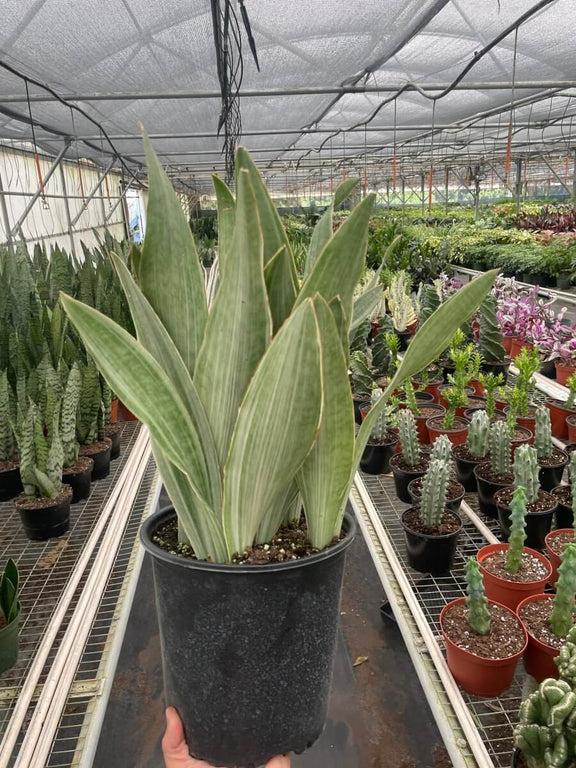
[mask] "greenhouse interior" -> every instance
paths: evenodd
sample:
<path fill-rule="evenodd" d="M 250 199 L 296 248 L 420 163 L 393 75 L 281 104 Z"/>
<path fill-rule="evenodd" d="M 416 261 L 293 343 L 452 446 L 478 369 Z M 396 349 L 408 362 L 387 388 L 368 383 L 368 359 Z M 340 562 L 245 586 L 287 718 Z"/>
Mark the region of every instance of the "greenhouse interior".
<path fill-rule="evenodd" d="M 576 441 L 576 5 L 573 0 L 318 0 L 163 0 L 4 0 L 0 49 L 0 768 L 576 768 L 576 748 Z"/>

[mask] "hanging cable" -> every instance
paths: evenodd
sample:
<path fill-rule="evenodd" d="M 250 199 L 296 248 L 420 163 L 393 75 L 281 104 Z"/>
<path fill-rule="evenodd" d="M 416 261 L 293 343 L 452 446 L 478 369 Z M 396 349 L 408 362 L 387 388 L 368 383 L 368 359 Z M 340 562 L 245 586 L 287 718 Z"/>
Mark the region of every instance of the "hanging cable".
<path fill-rule="evenodd" d="M 516 28 L 514 38 L 512 74 L 511 104 L 510 107 L 510 116 L 508 128 L 508 136 L 505 161 L 505 177 L 507 183 L 510 168 L 511 160 L 512 141 L 515 95 L 515 86 L 516 72 L 517 54 L 518 28 Z"/>
<path fill-rule="evenodd" d="M 34 148 L 34 153 L 35 165 L 37 173 L 39 186 L 41 193 L 42 204 L 47 208 L 47 201 L 46 201 L 44 185 L 37 148 L 34 121 L 32 115 L 31 104 L 28 84 L 26 81 L 25 83 L 27 104 L 32 135 L 32 141 Z"/>

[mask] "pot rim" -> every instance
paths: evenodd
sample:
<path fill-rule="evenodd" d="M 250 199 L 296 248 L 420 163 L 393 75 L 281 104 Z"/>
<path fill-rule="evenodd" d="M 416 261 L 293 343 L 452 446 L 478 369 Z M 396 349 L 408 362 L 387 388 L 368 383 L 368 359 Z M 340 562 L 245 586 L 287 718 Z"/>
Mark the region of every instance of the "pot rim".
<path fill-rule="evenodd" d="M 462 488 L 461 495 L 455 498 L 446 501 L 450 503 L 455 503 L 460 500 L 464 498 L 466 492 L 464 486 L 457 480 L 450 479 L 451 481 L 456 483 Z M 409 492 L 412 492 L 413 496 L 419 499 L 422 496 L 416 496 L 416 492 L 415 494 L 410 487 L 416 482 L 422 478 L 413 478 L 408 484 L 408 488 Z"/>
<path fill-rule="evenodd" d="M 403 453 L 398 453 L 393 455 L 390 459 L 390 464 L 397 472 L 407 474 L 416 474 L 421 475 L 425 473 L 427 469 L 421 470 L 409 469 L 407 470 L 396 466 L 396 462 L 403 458 Z M 426 458 L 428 458 L 428 454 L 425 454 L 423 450 L 421 450 L 421 457 L 422 455 Z"/>
<path fill-rule="evenodd" d="M 539 492 L 543 493 L 550 497 L 554 501 L 553 506 L 545 510 L 541 510 L 534 512 L 528 512 L 525 514 L 532 516 L 541 516 L 551 514 L 554 512 L 558 505 L 558 502 L 553 495 L 549 491 L 545 491 L 540 488 Z M 502 491 L 508 490 L 511 486 L 498 490 L 494 494 L 494 500 L 498 506 L 504 509 L 510 509 L 510 507 L 500 502 L 499 498 L 497 498 Z"/>
<path fill-rule="evenodd" d="M 547 545 L 549 539 L 553 539 L 559 534 L 571 533 L 574 538 L 576 532 L 574 528 L 561 528 L 559 529 L 555 529 L 551 531 L 546 535 L 544 540 L 546 545 Z M 560 557 L 560 556 L 556 554 L 552 549 L 551 551 L 555 556 Z"/>
<path fill-rule="evenodd" d="M 36 512 L 42 512 L 47 509 L 58 506 L 68 501 L 68 499 L 72 497 L 73 493 L 71 486 L 67 484 L 62 483 L 60 494 L 66 491 L 66 497 L 62 499 L 58 502 L 54 502 L 52 499 L 48 499 L 45 497 L 34 497 L 37 498 L 46 498 L 47 501 L 53 502 L 52 504 L 47 504 L 43 507 L 37 508 L 32 508 L 27 511 L 25 507 L 23 508 L 25 511 Z M 18 505 L 19 495 L 14 500 L 14 504 L 17 509 L 21 509 L 22 507 Z M 22 492 L 20 496 L 24 495 Z"/>
<path fill-rule="evenodd" d="M 212 572 L 247 574 L 268 574 L 272 572 L 298 569 L 319 563 L 341 553 L 348 548 L 354 539 L 357 531 L 357 527 L 354 513 L 346 511 L 343 520 L 343 525 L 345 532 L 344 538 L 336 544 L 305 558 L 263 565 L 254 565 L 227 563 L 214 563 L 186 558 L 166 552 L 152 542 L 151 534 L 158 526 L 169 518 L 177 516 L 172 505 L 158 510 L 147 517 L 140 528 L 140 542 L 147 552 L 154 558 L 171 565 L 175 565 L 192 570 L 202 570 Z"/>
<path fill-rule="evenodd" d="M 470 424 L 463 417 L 455 416 L 455 422 L 459 420 L 463 424 L 459 427 L 453 427 L 449 429 L 442 427 L 437 428 L 430 424 L 431 421 L 435 421 L 439 419 L 439 416 L 427 418 L 426 425 L 429 429 L 431 427 L 437 431 L 442 430 L 442 433 L 448 434 L 455 433 L 459 433 L 468 430 Z"/>
<path fill-rule="evenodd" d="M 565 404 L 567 401 L 558 400 L 558 399 L 551 396 L 548 396 L 544 402 L 544 405 L 549 406 L 555 407 L 563 411 L 567 411 L 569 415 L 576 414 L 576 408 L 567 408 Z"/>
<path fill-rule="evenodd" d="M 542 469 L 556 469 L 560 467 L 566 466 L 569 460 L 569 457 L 566 451 L 555 446 L 554 447 L 554 451 L 560 451 L 565 456 L 565 460 L 556 464 L 540 465 L 539 463 L 538 466 Z"/>
<path fill-rule="evenodd" d="M 462 520 L 459 515 L 451 510 L 445 509 L 447 511 L 460 521 L 460 526 L 457 530 L 450 533 L 438 535 L 427 534 L 415 531 L 408 526 L 404 521 L 404 516 L 416 507 L 410 505 L 402 514 L 400 521 L 405 531 L 407 531 L 414 535 L 427 540 L 442 540 L 452 538 L 459 534 L 463 526 Z"/>
<path fill-rule="evenodd" d="M 490 460 L 484 460 L 475 466 L 473 470 L 475 476 L 484 482 L 494 485 L 502 486 L 503 484 L 495 481 L 486 479 L 480 475 L 480 477 L 478 472 L 482 467 L 488 465 L 492 466 Z M 509 487 L 513 485 L 513 480 L 509 484 L 505 484 L 504 487 Z"/>
<path fill-rule="evenodd" d="M 427 407 L 425 408 L 433 407 L 438 411 L 438 415 L 434 416 L 418 415 L 414 414 L 414 419 L 424 419 L 427 421 L 428 419 L 437 418 L 445 414 L 446 410 L 444 406 L 438 403 L 433 402 L 423 401 L 420 407 Z"/>
<path fill-rule="evenodd" d="M 505 610 L 513 615 L 517 620 L 524 634 L 524 644 L 521 650 L 510 655 L 496 659 L 488 659 L 458 645 L 449 638 L 444 630 L 443 619 L 450 608 L 463 603 L 466 601 L 466 597 L 462 596 L 451 601 L 444 606 L 440 613 L 439 621 L 445 643 L 462 652 L 470 656 L 483 662 L 488 666 L 503 666 L 512 660 L 517 659 L 523 654 L 527 647 L 528 643 L 528 631 L 515 611 L 504 605 L 495 601 L 488 601 L 489 605 L 495 605 Z"/>
<path fill-rule="evenodd" d="M 20 601 L 17 601 L 17 613 L 13 620 L 9 623 L 0 628 L 0 637 L 16 624 L 17 624 L 20 618 L 21 614 L 21 605 Z"/>
<path fill-rule="evenodd" d="M 547 568 L 547 573 L 544 578 L 529 582 L 513 582 L 502 578 L 484 568 L 482 564 L 484 559 L 495 552 L 506 550 L 507 551 L 509 547 L 509 543 L 497 543 L 493 544 L 488 544 L 482 547 L 477 553 L 476 558 L 481 568 L 489 574 L 489 576 L 498 582 L 505 585 L 513 590 L 521 591 L 525 588 L 529 588 L 537 584 L 543 583 L 547 582 L 552 573 L 552 565 L 547 557 L 533 548 L 523 547 L 523 551 L 533 556 Z"/>
<path fill-rule="evenodd" d="M 536 602 L 544 599 L 549 600 L 554 600 L 555 595 L 548 593 L 541 593 L 529 596 L 523 599 L 518 605 L 516 611 L 518 617 L 531 641 L 533 641 L 536 646 L 550 655 L 555 656 L 559 655 L 560 649 L 555 648 L 540 640 L 532 634 L 528 626 L 526 626 L 520 617 L 520 611 L 522 607 L 530 602 Z"/>

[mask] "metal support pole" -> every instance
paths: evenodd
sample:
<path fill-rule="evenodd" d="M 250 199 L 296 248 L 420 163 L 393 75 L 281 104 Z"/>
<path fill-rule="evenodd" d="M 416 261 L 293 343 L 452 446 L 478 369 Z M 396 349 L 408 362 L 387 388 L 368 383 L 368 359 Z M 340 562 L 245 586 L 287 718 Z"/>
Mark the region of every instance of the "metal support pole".
<path fill-rule="evenodd" d="M 522 192 L 522 159 L 518 158 L 516 161 L 516 185 L 515 189 L 516 195 L 516 212 L 518 213 L 520 209 L 521 200 Z"/>
<path fill-rule="evenodd" d="M 545 157 L 542 157 L 542 160 L 551 172 L 554 177 L 565 190 L 569 197 L 572 193 L 572 192 Z"/>
<path fill-rule="evenodd" d="M 94 188 L 88 197 L 86 198 L 79 211 L 71 223 L 72 227 L 74 227 L 94 197 L 94 196 L 99 190 L 103 182 L 106 175 L 111 169 L 116 161 L 116 158 L 113 158 L 104 171 L 100 176 Z"/>
<path fill-rule="evenodd" d="M 421 199 L 422 215 L 425 215 L 425 208 L 426 210 L 425 201 L 425 174 L 421 172 L 420 176 L 421 184 L 420 188 L 421 190 Z"/>
<path fill-rule="evenodd" d="M 0 194 L 0 212 L 2 216 L 2 220 L 6 238 L 5 241 L 11 250 L 13 246 L 13 242 L 11 236 L 11 232 L 10 221 L 5 198 L 4 194 Z M 4 192 L 2 177 L 0 173 L 0 192 Z"/>
<path fill-rule="evenodd" d="M 444 188 L 445 208 L 446 214 L 448 214 L 449 194 L 449 169 L 448 166 L 445 170 L 445 183 Z"/>
<path fill-rule="evenodd" d="M 405 180 L 403 176 L 401 179 L 401 187 L 402 203 L 402 207 L 404 208 L 406 204 L 406 194 Z"/>
<path fill-rule="evenodd" d="M 573 152 L 573 175 L 572 196 L 573 202 L 576 206 L 576 149 L 574 149 Z"/>
<path fill-rule="evenodd" d="M 73 229 L 68 198 L 66 197 L 67 191 L 64 168 L 60 163 L 59 168 L 61 184 L 64 195 L 64 205 L 65 211 L 71 250 L 72 255 L 76 258 L 76 251 L 73 233 Z"/>
<path fill-rule="evenodd" d="M 132 184 L 132 179 L 125 188 L 121 192 L 117 199 L 117 201 L 106 216 L 105 219 L 105 223 L 108 223 L 112 217 L 112 216 L 118 207 L 122 202 L 127 192 L 130 188 Z"/>
<path fill-rule="evenodd" d="M 39 187 L 29 202 L 21 216 L 12 228 L 9 234 L 10 238 L 19 230 L 36 202 L 42 193 L 42 189 Z M 45 188 L 52 175 L 58 167 L 61 167 L 61 161 L 69 149 L 70 144 L 67 143 L 54 160 L 43 180 L 43 187 Z"/>

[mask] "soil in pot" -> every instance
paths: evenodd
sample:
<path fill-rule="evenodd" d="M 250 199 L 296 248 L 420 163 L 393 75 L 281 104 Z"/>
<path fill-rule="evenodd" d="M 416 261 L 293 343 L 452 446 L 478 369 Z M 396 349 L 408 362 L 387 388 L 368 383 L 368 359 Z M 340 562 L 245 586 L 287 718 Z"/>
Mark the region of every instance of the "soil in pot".
<path fill-rule="evenodd" d="M 464 411 L 463 416 L 466 420 L 470 422 L 477 411 L 482 410 L 487 410 L 483 404 L 482 406 L 475 406 L 469 407 Z M 490 423 L 497 421 L 505 420 L 506 418 L 504 412 L 496 409 Z"/>
<path fill-rule="evenodd" d="M 469 424 L 463 417 L 456 417 L 452 429 L 443 428 L 443 418 L 435 418 L 429 419 L 426 423 L 430 438 L 432 445 L 438 436 L 442 435 L 446 435 L 449 439 L 452 445 L 459 445 L 465 443 L 467 438 Z"/>
<path fill-rule="evenodd" d="M 413 467 L 406 463 L 401 453 L 393 456 L 390 461 L 390 465 L 394 479 L 396 494 L 399 499 L 404 502 L 410 504 L 412 500 L 408 490 L 408 486 L 411 480 L 415 479 L 424 475 L 428 467 L 429 461 L 428 456 L 422 455 L 420 464 Z"/>
<path fill-rule="evenodd" d="M 513 459 L 517 448 L 521 445 L 526 444 L 533 444 L 534 440 L 534 433 L 528 429 L 517 425 L 514 430 L 514 434 L 511 443 L 511 454 Z"/>
<path fill-rule="evenodd" d="M 546 550 L 549 556 L 552 572 L 549 581 L 550 585 L 554 588 L 558 577 L 558 569 L 561 563 L 561 559 L 565 546 L 569 543 L 574 541 L 574 529 L 570 528 L 560 528 L 549 533 L 546 537 Z"/>
<path fill-rule="evenodd" d="M 483 574 L 486 597 L 491 601 L 504 605 L 511 609 L 515 610 L 520 602 L 530 595 L 543 593 L 547 583 L 551 577 L 552 568 L 547 558 L 535 550 L 524 548 L 520 568 L 516 574 L 509 574 L 506 568 L 506 561 L 508 550 L 508 544 L 491 544 L 481 548 L 477 554 L 477 560 Z"/>
<path fill-rule="evenodd" d="M 355 528 L 353 517 L 345 517 L 342 540 L 327 549 L 295 559 L 285 551 L 282 562 L 270 562 L 270 554 L 263 565 L 209 563 L 167 553 L 153 543 L 163 524 L 174 520 L 173 510 L 163 510 L 144 521 L 141 540 L 152 557 L 157 607 L 162 645 L 166 703 L 176 707 L 183 721 L 190 753 L 216 766 L 263 765 L 271 756 L 292 751 L 300 753 L 316 740 L 324 727 L 336 641 L 340 592 L 346 549 L 353 540 Z M 274 717 L 263 717 L 263 712 L 274 713 Z M 275 543 L 269 542 L 269 552 Z"/>
<path fill-rule="evenodd" d="M 87 456 L 93 459 L 94 463 L 92 474 L 92 480 L 98 480 L 107 477 L 110 471 L 112 441 L 108 438 L 104 438 L 104 440 L 87 445 L 81 445 L 79 452 L 80 456 Z"/>
<path fill-rule="evenodd" d="M 360 463 L 360 467 L 363 472 L 374 475 L 391 473 L 390 460 L 394 454 L 398 440 L 397 435 L 388 430 L 388 440 L 381 442 L 376 442 L 371 440 L 365 447 Z"/>
<path fill-rule="evenodd" d="M 474 456 L 469 452 L 467 444 L 462 444 L 453 447 L 452 454 L 455 464 L 457 479 L 463 486 L 467 492 L 476 492 L 477 488 L 476 478 L 474 474 L 475 467 L 486 460 L 486 457 L 479 458 Z"/>
<path fill-rule="evenodd" d="M 90 457 L 85 456 L 78 458 L 74 465 L 64 469 L 62 479 L 63 484 L 71 486 L 72 491 L 72 503 L 76 503 L 89 497 L 91 486 L 91 480 L 94 462 Z"/>
<path fill-rule="evenodd" d="M 556 377 L 557 383 L 562 385 L 566 385 L 568 378 L 576 371 L 576 367 L 569 364 L 566 364 L 560 360 L 555 360 L 556 373 Z"/>
<path fill-rule="evenodd" d="M 561 647 L 565 642 L 565 637 L 557 638 L 550 628 L 549 623 L 553 608 L 553 595 L 537 595 L 527 598 L 518 606 L 517 613 L 528 633 L 528 644 L 524 656 L 524 665 L 527 672 L 540 682 L 546 678 L 558 679 L 558 670 L 553 660 L 559 653 Z M 576 624 L 576 613 L 572 619 Z"/>
<path fill-rule="evenodd" d="M 568 433 L 568 438 L 571 443 L 576 441 L 576 414 L 572 414 L 566 417 L 566 422 Z"/>
<path fill-rule="evenodd" d="M 13 460 L 0 462 L 0 502 L 11 499 L 23 492 L 23 489 L 20 476 L 19 463 L 18 459 L 11 459 Z"/>
<path fill-rule="evenodd" d="M 548 492 L 539 489 L 537 501 L 526 504 L 526 536 L 525 547 L 542 550 L 545 546 L 545 537 L 550 531 L 554 514 L 557 504 L 555 498 Z M 510 504 L 512 500 L 514 488 L 506 488 L 497 492 L 494 497 L 498 510 L 498 518 L 503 539 L 507 542 L 510 531 Z"/>
<path fill-rule="evenodd" d="M 498 519 L 498 509 L 494 500 L 495 493 L 513 484 L 513 474 L 511 473 L 500 475 L 495 474 L 492 470 L 490 461 L 477 465 L 474 469 L 474 474 L 476 478 L 479 508 L 482 514 L 493 519 Z"/>
<path fill-rule="evenodd" d="M 539 480 L 541 488 L 545 491 L 551 491 L 561 483 L 564 469 L 568 462 L 569 458 L 566 452 L 554 446 L 552 456 L 538 459 L 539 471 Z"/>
<path fill-rule="evenodd" d="M 111 449 L 111 460 L 114 460 L 120 456 L 121 448 L 121 437 L 123 429 L 123 425 L 118 423 L 110 423 L 105 428 L 105 436 L 110 439 L 112 444 Z"/>
<path fill-rule="evenodd" d="M 555 524 L 557 529 L 573 527 L 572 495 L 571 486 L 567 485 L 559 485 L 551 491 L 551 492 L 558 504 L 555 515 Z"/>
<path fill-rule="evenodd" d="M 444 574 L 451 570 L 455 556 L 458 536 L 462 526 L 461 518 L 454 512 L 445 510 L 439 526 L 427 527 L 421 522 L 419 508 L 411 507 L 403 513 L 401 520 L 405 533 L 408 564 L 417 571 L 434 575 Z"/>
<path fill-rule="evenodd" d="M 568 427 L 566 421 L 567 416 L 575 413 L 574 409 L 566 408 L 564 402 L 552 398 L 548 398 L 545 403 L 550 413 L 551 427 L 553 435 L 558 438 L 564 440 L 568 439 Z"/>
<path fill-rule="evenodd" d="M 477 395 L 469 395 L 467 403 L 461 406 L 457 407 L 456 411 L 456 415 L 459 417 L 465 418 L 465 413 L 468 409 L 473 408 L 485 408 L 486 403 L 486 399 L 484 397 Z"/>
<path fill-rule="evenodd" d="M 33 540 L 43 540 L 62 535 L 69 529 L 72 492 L 70 486 L 63 485 L 60 494 L 53 499 L 41 497 L 30 497 L 23 494 L 16 498 L 14 502 L 20 516 L 27 537 Z"/>
<path fill-rule="evenodd" d="M 458 513 L 465 494 L 465 490 L 462 484 L 455 480 L 449 480 L 447 492 L 446 508 L 450 511 Z M 418 506 L 422 495 L 422 486 L 423 478 L 420 477 L 410 481 L 408 488 L 414 506 Z"/>
<path fill-rule="evenodd" d="M 525 649 L 527 640 L 525 631 L 521 623 L 512 611 L 504 606 L 492 603 L 488 605 L 491 616 L 491 631 L 486 635 L 479 635 L 470 628 L 467 620 L 468 610 L 465 603 L 465 598 L 459 598 L 443 608 L 440 617 L 440 623 L 446 646 L 447 660 L 451 673 L 462 688 L 470 694 L 494 698 L 504 692 L 511 684 L 518 659 Z"/>

